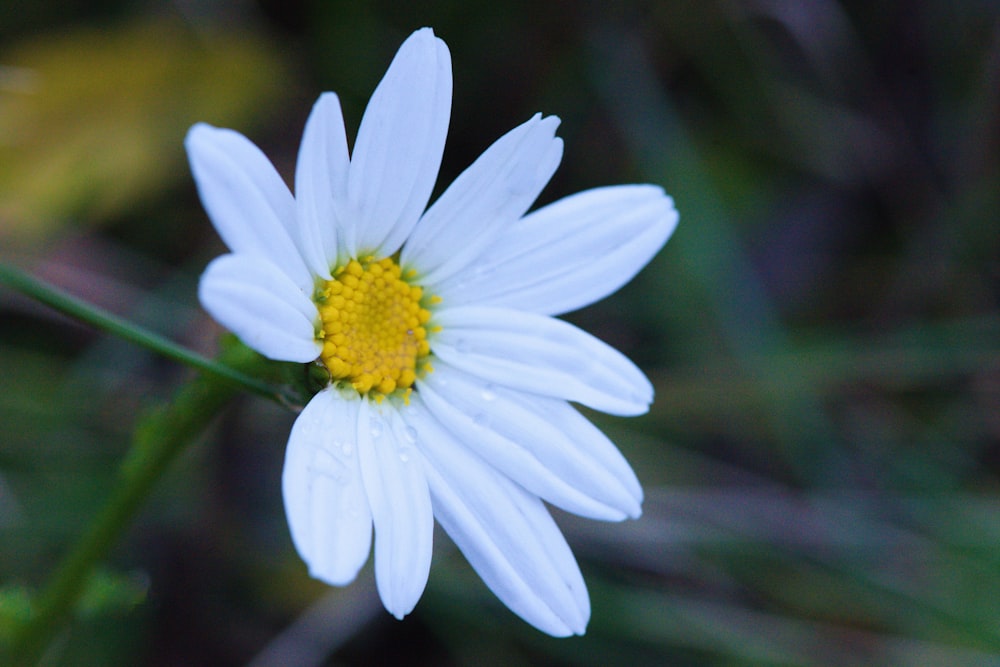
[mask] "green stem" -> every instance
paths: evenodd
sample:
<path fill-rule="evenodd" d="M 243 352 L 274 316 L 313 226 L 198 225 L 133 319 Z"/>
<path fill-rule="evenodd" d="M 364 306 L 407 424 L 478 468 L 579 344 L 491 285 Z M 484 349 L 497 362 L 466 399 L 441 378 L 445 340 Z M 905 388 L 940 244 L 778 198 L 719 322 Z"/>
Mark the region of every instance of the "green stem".
<path fill-rule="evenodd" d="M 104 558 L 170 464 L 193 438 L 202 431 L 229 399 L 241 388 L 282 403 L 283 395 L 273 387 L 246 373 L 260 366 L 262 359 L 243 345 L 232 345 L 215 360 L 203 357 L 161 336 L 78 299 L 13 267 L 0 262 L 0 282 L 66 315 L 202 371 L 192 382 L 180 389 L 172 403 L 147 415 L 138 422 L 128 454 L 122 465 L 120 480 L 103 508 L 55 570 L 49 582 L 36 599 L 30 618 L 14 632 L 5 664 L 36 665 L 61 624 L 77 604 L 97 563 Z"/>
<path fill-rule="evenodd" d="M 236 385 L 213 372 L 201 374 L 180 390 L 170 404 L 146 415 L 136 427 L 129 452 L 122 467 L 120 481 L 104 507 L 62 562 L 38 597 L 31 617 L 13 637 L 10 665 L 35 665 L 62 623 L 77 603 L 97 562 L 103 559 L 169 465 L 193 438 L 199 434 L 226 403 L 238 390 Z M 218 362 L 239 372 L 252 369 L 261 358 L 241 344 L 222 352 Z"/>
<path fill-rule="evenodd" d="M 274 387 L 209 358 L 204 357 L 157 334 L 81 300 L 45 282 L 31 276 L 14 267 L 0 262 L 0 282 L 66 315 L 196 369 L 210 373 L 236 383 L 254 393 L 273 400 L 281 401 L 281 395 Z"/>

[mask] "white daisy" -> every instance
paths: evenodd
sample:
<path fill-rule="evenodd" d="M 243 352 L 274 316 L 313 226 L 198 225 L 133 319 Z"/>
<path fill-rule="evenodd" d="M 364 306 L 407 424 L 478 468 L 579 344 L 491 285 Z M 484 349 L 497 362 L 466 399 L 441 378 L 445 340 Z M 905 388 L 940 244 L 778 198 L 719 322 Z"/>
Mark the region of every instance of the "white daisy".
<path fill-rule="evenodd" d="M 271 359 L 319 364 L 329 372 L 329 385 L 310 400 L 292 427 L 283 474 L 283 493 L 292 540 L 313 576 L 336 586 L 351 583 L 369 556 L 373 532 L 376 585 L 386 608 L 399 619 L 413 609 L 428 579 L 435 517 L 497 597 L 526 621 L 552 635 L 582 634 L 590 617 L 589 599 L 577 563 L 544 503 L 587 517 L 612 521 L 641 515 L 642 488 L 616 446 L 570 405 L 570 401 L 616 415 L 641 415 L 652 401 L 652 386 L 634 364 L 607 344 L 554 317 L 609 295 L 633 277 L 663 245 L 678 221 L 671 199 L 653 185 L 593 188 L 525 215 L 563 155 L 557 117 L 536 115 L 495 142 L 425 211 L 441 161 L 450 112 L 452 82 L 449 50 L 428 28 L 406 39 L 368 104 L 350 157 L 338 97 L 322 94 L 307 121 L 296 167 L 294 197 L 262 152 L 238 132 L 198 124 L 189 131 L 186 146 L 202 203 L 231 253 L 211 261 L 201 280 L 199 294 L 205 309 L 254 349 Z"/>

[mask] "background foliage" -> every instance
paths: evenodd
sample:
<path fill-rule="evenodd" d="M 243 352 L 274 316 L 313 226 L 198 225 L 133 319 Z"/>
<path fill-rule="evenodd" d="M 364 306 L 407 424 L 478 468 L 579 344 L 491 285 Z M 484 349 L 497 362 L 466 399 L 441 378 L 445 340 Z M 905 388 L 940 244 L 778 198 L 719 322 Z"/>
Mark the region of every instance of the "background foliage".
<path fill-rule="evenodd" d="M 568 318 L 629 353 L 653 378 L 658 397 L 648 416 L 627 421 L 593 414 L 634 464 L 647 492 L 643 519 L 618 526 L 557 516 L 580 560 L 593 597 L 593 618 L 585 638 L 549 640 L 512 616 L 488 592 L 441 534 L 428 590 L 413 616 L 399 624 L 380 608 L 368 566 L 352 587 L 334 590 L 310 580 L 291 546 L 280 503 L 280 468 L 293 412 L 249 395 L 235 404 L 169 474 L 97 578 L 50 655 L 53 664 L 236 665 L 400 664 L 471 665 L 980 665 L 1000 662 L 1000 70 L 1000 5 L 990 0 L 932 1 L 665 0 L 660 2 L 449 0 L 411 2 L 39 2 L 0 5 L 0 257 L 210 355 L 220 332 L 196 304 L 196 276 L 221 246 L 196 199 L 181 147 L 186 127 L 199 120 L 244 131 L 290 176 L 304 119 L 320 90 L 339 92 L 351 132 L 398 44 L 415 28 L 429 24 L 451 47 L 455 71 L 453 117 L 439 185 L 448 183 L 493 140 L 538 110 L 561 116 L 566 158 L 542 202 L 598 185 L 639 181 L 661 183 L 677 202 L 682 222 L 664 252 L 623 291 Z M 191 373 L 131 345 L 94 333 L 6 291 L 0 293 L 0 615 L 13 618 L 105 499 L 139 412 L 169 396 Z"/>

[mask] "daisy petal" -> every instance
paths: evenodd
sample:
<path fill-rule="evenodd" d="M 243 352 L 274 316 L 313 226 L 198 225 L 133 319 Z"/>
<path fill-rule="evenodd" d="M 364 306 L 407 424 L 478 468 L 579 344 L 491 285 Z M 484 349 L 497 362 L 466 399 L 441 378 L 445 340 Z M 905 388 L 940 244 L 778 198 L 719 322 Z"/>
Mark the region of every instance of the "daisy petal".
<path fill-rule="evenodd" d="M 422 284 L 429 287 L 462 269 L 494 241 L 498 233 L 522 216 L 548 182 L 561 160 L 563 147 L 562 141 L 554 135 L 560 119 L 551 116 L 544 119 L 537 113 L 533 118 L 500 138 L 457 178 L 423 216 L 404 246 L 401 258 L 402 265 L 420 267 L 422 274 L 418 277 Z"/>
<path fill-rule="evenodd" d="M 324 390 L 313 397 L 294 423 L 289 440 L 282 478 L 282 487 L 286 513 L 293 541 L 299 554 L 308 565 L 311 575 L 333 585 L 345 585 L 352 582 L 367 559 L 371 547 L 372 517 L 361 478 L 358 453 L 357 428 L 360 402 L 344 400 L 332 390 Z"/>
<path fill-rule="evenodd" d="M 293 240 L 296 219 L 295 202 L 287 187 L 263 153 L 244 136 L 232 130 L 215 128 L 200 122 L 191 128 L 185 141 L 189 159 L 201 200 L 218 233 L 232 252 L 268 260 L 304 290 L 312 289 L 312 278 Z"/>
<path fill-rule="evenodd" d="M 564 401 L 526 394 L 496 386 L 482 379 L 462 373 L 439 360 L 417 388 L 423 402 L 435 417 L 459 440 L 530 492 L 565 510 L 595 519 L 619 520 L 640 515 L 641 490 L 630 468 L 616 448 L 593 427 L 591 433 L 581 428 L 571 415 L 588 424 L 585 419 Z"/>
<path fill-rule="evenodd" d="M 434 323 L 442 328 L 435 335 L 433 345 L 434 354 L 459 369 L 493 382 L 524 391 L 580 403 L 597 410 L 618 415 L 645 414 L 653 395 L 652 385 L 635 365 L 615 349 L 570 324 L 550 317 L 501 308 L 465 306 L 443 309 L 435 314 Z"/>
<path fill-rule="evenodd" d="M 415 31 L 403 44 L 373 94 L 360 125 L 350 167 L 347 193 L 353 223 L 345 228 L 346 251 L 353 257 L 360 252 L 389 256 L 398 250 L 426 207 L 440 167 L 450 115 L 452 82 L 450 54 L 444 42 L 436 38 L 430 28 Z"/>
<path fill-rule="evenodd" d="M 201 277 L 199 285 L 199 298 L 204 308 L 221 324 L 231 330 L 247 345 L 270 359 L 283 361 L 310 362 L 319 356 L 322 347 L 315 334 L 319 316 L 314 304 L 287 275 L 269 262 L 243 255 L 229 254 L 218 257 L 210 263 Z"/>
<path fill-rule="evenodd" d="M 564 538 L 542 502 L 483 461 L 445 431 L 421 404 L 417 394 L 404 417 L 417 433 L 433 501 L 435 516 L 486 584 L 512 611 L 537 628 L 554 636 L 582 635 L 589 619 L 590 607 L 585 585 L 577 564 Z"/>
<path fill-rule="evenodd" d="M 413 437 L 394 408 L 388 405 L 381 406 L 362 401 L 359 430 L 361 470 L 375 526 L 375 573 L 377 587 L 386 609 L 400 620 L 412 610 L 422 593 L 428 577 L 432 554 L 433 514 L 426 480 Z"/>
<path fill-rule="evenodd" d="M 461 305 L 473 303 L 507 307 L 543 314 L 553 315 L 571 311 L 596 301 L 615 291 L 634 277 L 660 249 L 677 226 L 678 217 L 671 198 L 655 185 L 628 185 L 593 189 L 559 200 L 515 222 L 476 260 L 475 270 L 457 274 L 436 287 L 436 292 L 450 304 Z"/>
<path fill-rule="evenodd" d="M 295 188 L 300 230 L 300 251 L 314 274 L 327 280 L 331 279 L 330 270 L 337 262 L 337 250 L 335 201 L 345 201 L 349 160 L 345 127 L 338 97 L 333 93 L 324 93 L 317 101 L 307 121 L 299 151 L 295 179 Z"/>

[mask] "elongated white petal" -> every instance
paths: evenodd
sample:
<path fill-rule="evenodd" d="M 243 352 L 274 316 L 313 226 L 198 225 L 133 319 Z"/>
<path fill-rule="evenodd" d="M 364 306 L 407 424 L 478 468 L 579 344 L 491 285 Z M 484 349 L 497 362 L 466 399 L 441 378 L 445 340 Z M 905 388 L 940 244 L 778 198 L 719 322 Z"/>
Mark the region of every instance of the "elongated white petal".
<path fill-rule="evenodd" d="M 361 469 L 375 526 L 375 572 L 377 588 L 387 610 L 400 619 L 411 611 L 422 594 L 428 577 L 432 554 L 433 514 L 426 480 L 414 437 L 404 424 L 395 408 L 387 404 L 381 406 L 362 401 L 360 425 Z"/>
<path fill-rule="evenodd" d="M 369 252 L 384 256 L 392 254 L 398 250 L 426 207 L 439 169 L 450 117 L 452 82 L 450 53 L 444 43 L 428 28 L 414 32 L 400 47 L 387 72 L 373 94 L 360 125 L 353 153 L 348 182 L 348 198 L 352 219 L 345 227 L 345 241 L 348 253 Z"/>
<path fill-rule="evenodd" d="M 511 225 L 476 260 L 470 270 L 452 276 L 434 289 L 451 305 L 476 304 L 501 306 L 551 315 L 567 312 L 601 299 L 627 283 L 660 249 L 675 229 L 678 219 L 672 200 L 656 185 L 628 185 L 599 188 L 572 195 L 540 209 Z"/>
<path fill-rule="evenodd" d="M 528 491 L 565 510 L 595 519 L 619 520 L 640 515 L 641 490 L 630 467 L 610 441 L 580 428 L 571 415 L 587 421 L 565 402 L 510 390 L 461 372 L 439 360 L 417 388 L 423 402 L 436 418 L 461 441 Z"/>
<path fill-rule="evenodd" d="M 289 277 L 268 261 L 237 254 L 222 255 L 212 261 L 202 275 L 199 285 L 199 298 L 204 308 L 220 323 L 232 331 L 247 345 L 268 358 L 284 361 L 308 362 L 318 358 L 322 345 L 314 337 L 319 316 L 315 306 Z"/>
<path fill-rule="evenodd" d="M 215 128 L 200 122 L 190 129 L 185 142 L 191 166 L 202 203 L 223 241 L 235 253 L 269 260 L 305 291 L 311 289 L 313 280 L 293 240 L 297 230 L 295 203 L 287 187 L 263 153 L 244 136 L 232 130 Z"/>
<path fill-rule="evenodd" d="M 652 385 L 635 365 L 615 349 L 572 325 L 550 317 L 501 308 L 465 306 L 443 309 L 435 314 L 435 323 L 441 327 L 433 342 L 434 353 L 457 368 L 499 384 L 537 394 L 577 402 L 597 410 L 619 415 L 636 415 L 646 412 L 653 395 Z"/>
<path fill-rule="evenodd" d="M 300 230 L 299 248 L 313 274 L 329 280 L 331 267 L 337 264 L 337 202 L 344 204 L 346 197 L 349 158 L 345 128 L 339 100 L 334 93 L 323 93 L 315 104 L 307 121 L 299 151 L 295 179 L 295 192 Z"/>
<path fill-rule="evenodd" d="M 561 160 L 563 145 L 561 139 L 553 136 L 560 120 L 552 116 L 543 119 L 539 113 L 533 118 L 500 138 L 454 181 L 422 218 L 403 248 L 401 259 L 403 266 L 417 268 L 419 281 L 428 288 L 464 268 L 488 247 L 502 230 L 522 216 L 548 182 Z"/>
<path fill-rule="evenodd" d="M 333 390 L 325 390 L 315 395 L 296 420 L 289 439 L 282 478 L 282 487 L 286 513 L 293 541 L 299 554 L 308 565 L 311 575 L 333 585 L 344 585 L 353 581 L 366 560 L 371 548 L 372 518 L 363 484 L 359 462 L 358 421 L 359 400 L 344 400 Z"/>
<path fill-rule="evenodd" d="M 427 411 L 417 395 L 404 415 L 408 424 L 415 430 L 422 453 L 436 517 L 489 588 L 515 613 L 540 630 L 555 636 L 583 634 L 590 615 L 589 597 L 577 564 L 561 533 L 541 501 L 507 478 L 471 452 L 442 427 Z"/>

